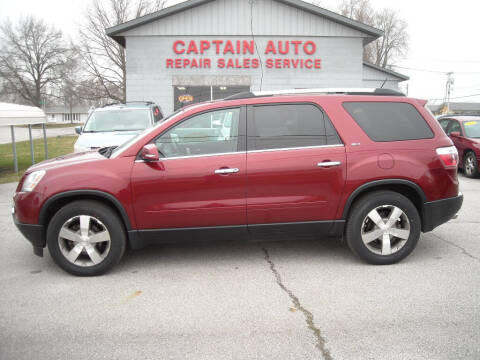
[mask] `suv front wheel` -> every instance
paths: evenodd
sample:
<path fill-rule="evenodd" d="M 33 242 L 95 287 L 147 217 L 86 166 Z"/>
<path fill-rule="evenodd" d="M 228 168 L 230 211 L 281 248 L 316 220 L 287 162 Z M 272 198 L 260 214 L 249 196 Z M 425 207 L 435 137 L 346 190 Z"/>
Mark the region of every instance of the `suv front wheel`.
<path fill-rule="evenodd" d="M 49 251 L 53 259 L 61 268 L 70 273 L 79 276 L 93 276 L 100 275 L 108 271 L 119 262 L 124 253 L 126 245 L 126 237 L 123 225 L 116 214 L 112 209 L 97 201 L 76 201 L 65 206 L 56 213 L 49 224 L 47 232 L 47 243 Z"/>
<path fill-rule="evenodd" d="M 421 231 L 421 221 L 418 211 L 409 199 L 398 193 L 390 191 L 377 191 L 368 194 L 357 200 L 351 209 L 346 228 L 346 241 L 351 250 L 366 262 L 378 265 L 392 264 L 400 261 L 409 255 L 415 247 L 419 239 Z"/>

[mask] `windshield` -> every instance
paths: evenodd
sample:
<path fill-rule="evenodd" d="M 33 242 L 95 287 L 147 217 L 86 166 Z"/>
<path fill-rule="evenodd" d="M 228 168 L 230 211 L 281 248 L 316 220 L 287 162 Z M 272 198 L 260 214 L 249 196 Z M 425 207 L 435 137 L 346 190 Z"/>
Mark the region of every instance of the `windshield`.
<path fill-rule="evenodd" d="M 102 132 L 125 131 L 133 131 L 144 130 L 150 126 L 150 110 L 146 109 L 131 109 L 127 110 L 96 111 L 89 118 L 82 132 Z"/>
<path fill-rule="evenodd" d="M 155 127 L 147 129 L 141 133 L 134 137 L 129 140 L 113 150 L 111 157 L 114 158 L 120 154 L 123 150 L 127 148 L 131 145 L 135 143 L 139 138 L 147 136 L 148 134 L 152 132 L 161 125 L 162 125 L 170 120 L 175 118 L 179 115 L 184 112 L 184 109 L 179 109 L 181 110 L 176 111 L 166 118 L 162 120 L 162 122 L 157 124 Z"/>
<path fill-rule="evenodd" d="M 464 126 L 466 137 L 473 138 L 480 138 L 480 121 L 476 121 L 478 120 L 474 121 L 470 121 L 464 122 Z"/>

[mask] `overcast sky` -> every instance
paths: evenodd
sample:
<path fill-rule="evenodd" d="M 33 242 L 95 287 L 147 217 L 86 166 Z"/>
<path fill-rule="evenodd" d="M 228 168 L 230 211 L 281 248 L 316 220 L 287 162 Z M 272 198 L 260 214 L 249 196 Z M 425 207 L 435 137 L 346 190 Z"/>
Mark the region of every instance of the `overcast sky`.
<path fill-rule="evenodd" d="M 453 71 L 455 82 L 452 97 L 462 97 L 451 101 L 480 101 L 480 95 L 475 97 L 463 97 L 480 93 L 480 48 L 478 40 L 478 16 L 480 8 L 480 1 L 474 0 L 441 1 L 429 0 L 370 0 L 375 9 L 386 7 L 394 9 L 407 21 L 410 38 L 410 48 L 407 58 L 398 61 L 396 70 L 411 77 L 408 83 L 409 95 L 429 99 L 443 99 L 445 91 L 446 72 Z M 32 14 L 44 19 L 72 37 L 76 37 L 76 26 L 81 20 L 85 9 L 90 1 L 86 0 L 0 0 L 0 22 L 7 17 L 14 21 L 23 15 Z M 331 10 L 336 10 L 341 0 L 320 0 L 322 5 Z M 169 4 L 179 3 L 179 0 L 171 0 Z M 406 82 L 402 86 L 406 91 Z"/>

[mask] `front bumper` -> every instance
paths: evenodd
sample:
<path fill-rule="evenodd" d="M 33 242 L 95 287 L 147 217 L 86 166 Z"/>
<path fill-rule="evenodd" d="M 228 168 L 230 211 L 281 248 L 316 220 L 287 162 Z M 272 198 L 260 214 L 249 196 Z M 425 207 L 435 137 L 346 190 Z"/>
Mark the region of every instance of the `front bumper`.
<path fill-rule="evenodd" d="M 423 212 L 422 232 L 427 232 L 431 231 L 435 228 L 444 223 L 448 221 L 454 217 L 460 209 L 463 203 L 463 195 L 461 192 L 457 197 L 445 199 L 424 203 Z"/>
<path fill-rule="evenodd" d="M 15 224 L 18 229 L 27 240 L 32 243 L 35 255 L 39 256 L 43 256 L 43 249 L 45 248 L 46 244 L 45 230 L 43 225 L 23 224 L 20 223 L 15 215 L 16 214 L 12 214 L 13 220 Z"/>

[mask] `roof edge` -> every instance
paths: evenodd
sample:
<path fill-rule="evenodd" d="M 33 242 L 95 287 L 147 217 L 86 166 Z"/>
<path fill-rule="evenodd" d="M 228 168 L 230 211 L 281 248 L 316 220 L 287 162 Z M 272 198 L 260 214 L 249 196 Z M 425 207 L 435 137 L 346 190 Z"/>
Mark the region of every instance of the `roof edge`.
<path fill-rule="evenodd" d="M 211 2 L 216 0 L 188 0 L 183 2 L 157 11 L 112 27 L 106 29 L 106 34 L 116 41 L 125 48 L 125 40 L 121 33 L 154 21 L 197 6 Z M 324 17 L 332 21 L 364 33 L 373 40 L 383 36 L 384 32 L 371 26 L 352 19 L 331 11 L 301 0 L 274 0 L 279 2 L 311 13 L 315 15 Z"/>
<path fill-rule="evenodd" d="M 391 75 L 397 77 L 403 81 L 411 80 L 409 79 L 411 78 L 407 76 L 392 70 L 388 69 L 382 67 L 366 61 L 365 62 L 364 60 L 363 65 L 371 68 Z"/>
<path fill-rule="evenodd" d="M 383 31 L 358 21 L 326 9 L 319 6 L 308 3 L 302 0 L 276 0 L 276 1 L 307 11 L 316 15 L 325 17 L 334 22 L 350 27 L 354 29 L 365 33 L 376 39 L 384 35 Z"/>
<path fill-rule="evenodd" d="M 118 42 L 119 34 L 126 31 L 131 30 L 131 29 L 151 22 L 197 6 L 211 2 L 216 0 L 188 0 L 183 2 L 164 8 L 152 13 L 144 15 L 140 17 L 133 19 L 121 24 L 116 25 L 112 27 L 105 29 L 107 35 L 111 37 Z"/>

